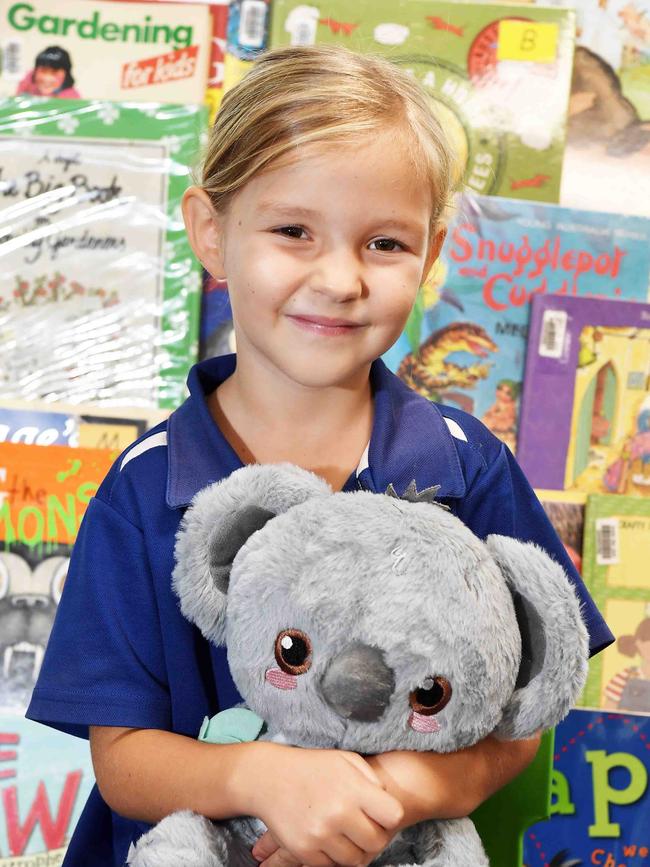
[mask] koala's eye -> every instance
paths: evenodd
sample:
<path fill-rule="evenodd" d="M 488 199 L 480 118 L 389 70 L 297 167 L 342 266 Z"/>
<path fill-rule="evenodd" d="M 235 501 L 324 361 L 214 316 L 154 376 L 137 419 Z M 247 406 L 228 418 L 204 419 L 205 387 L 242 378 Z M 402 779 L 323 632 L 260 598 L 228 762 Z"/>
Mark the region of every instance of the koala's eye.
<path fill-rule="evenodd" d="M 432 715 L 436 714 L 444 708 L 450 700 L 452 692 L 451 685 L 447 679 L 441 676 L 435 676 L 426 679 L 422 685 L 410 693 L 409 700 L 410 705 L 415 712 L 424 715 Z"/>
<path fill-rule="evenodd" d="M 311 666 L 311 660 L 312 646 L 309 637 L 302 631 L 295 629 L 284 630 L 277 636 L 275 644 L 275 657 L 279 666 L 284 672 L 294 675 L 305 673 Z"/>

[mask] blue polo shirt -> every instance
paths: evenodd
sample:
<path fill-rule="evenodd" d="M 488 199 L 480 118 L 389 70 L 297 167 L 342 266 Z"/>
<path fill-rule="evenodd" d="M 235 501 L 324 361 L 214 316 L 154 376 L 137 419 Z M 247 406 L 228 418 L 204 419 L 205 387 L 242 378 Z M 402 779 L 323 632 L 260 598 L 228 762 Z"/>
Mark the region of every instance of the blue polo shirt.
<path fill-rule="evenodd" d="M 241 701 L 228 670 L 225 649 L 210 647 L 196 628 L 183 618 L 171 587 L 175 536 L 185 509 L 200 489 L 229 475 L 243 465 L 210 416 L 205 397 L 234 371 L 235 356 L 225 356 L 196 364 L 188 379 L 190 397 L 166 421 L 143 436 L 118 459 L 88 507 L 75 545 L 60 605 L 27 716 L 66 732 L 86 738 L 89 725 L 157 728 L 196 738 L 203 718 Z M 400 495 L 413 479 L 419 490 L 440 484 L 439 497 L 481 538 L 495 532 L 540 544 L 565 567 L 581 597 L 593 654 L 614 640 L 511 453 L 476 419 L 456 409 L 431 403 L 413 392 L 377 360 L 370 371 L 374 398 L 374 421 L 369 448 L 344 488 L 384 492 L 390 483 Z M 108 809 L 95 787 L 78 823 L 64 863 L 66 867 L 100 867 L 124 864 L 129 845 L 149 827 L 119 816 Z"/>

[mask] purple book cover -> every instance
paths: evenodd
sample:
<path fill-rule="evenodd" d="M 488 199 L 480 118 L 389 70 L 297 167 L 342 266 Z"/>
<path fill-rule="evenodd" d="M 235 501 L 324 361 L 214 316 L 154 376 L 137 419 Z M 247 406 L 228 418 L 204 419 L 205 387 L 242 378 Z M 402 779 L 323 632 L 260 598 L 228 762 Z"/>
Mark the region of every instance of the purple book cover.
<path fill-rule="evenodd" d="M 517 456 L 519 463 L 534 487 L 561 490 L 579 490 L 588 493 L 619 493 L 636 496 L 650 495 L 650 304 L 579 297 L 538 295 L 533 299 L 528 343 Z"/>

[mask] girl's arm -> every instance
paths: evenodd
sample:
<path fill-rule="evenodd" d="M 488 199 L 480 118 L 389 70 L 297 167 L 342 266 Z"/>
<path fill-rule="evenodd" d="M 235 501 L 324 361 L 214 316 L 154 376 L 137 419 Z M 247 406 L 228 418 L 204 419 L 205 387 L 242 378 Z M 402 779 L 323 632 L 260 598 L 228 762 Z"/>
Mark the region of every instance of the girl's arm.
<path fill-rule="evenodd" d="M 453 753 L 439 754 L 430 752 L 396 751 L 367 757 L 366 761 L 375 772 L 386 790 L 401 803 L 404 815 L 399 827 L 403 828 L 431 818 L 455 818 L 467 816 L 485 800 L 513 779 L 531 763 L 537 752 L 542 736 L 538 735 L 530 739 L 515 741 L 500 741 L 491 736 L 473 746 Z M 253 851 L 254 856 L 262 862 L 262 867 L 299 867 L 303 862 L 294 860 L 287 851 L 278 846 L 271 833 L 266 833 L 258 842 Z"/>
<path fill-rule="evenodd" d="M 355 865 L 382 852 L 404 818 L 399 800 L 385 791 L 373 769 L 359 755 L 347 751 L 302 749 L 268 742 L 209 744 L 163 730 L 108 727 L 92 727 L 90 734 L 91 750 L 98 786 L 105 801 L 117 813 L 136 820 L 152 823 L 179 809 L 191 810 L 217 820 L 246 814 L 261 818 L 293 860 L 319 867 L 329 867 L 333 864 Z"/>

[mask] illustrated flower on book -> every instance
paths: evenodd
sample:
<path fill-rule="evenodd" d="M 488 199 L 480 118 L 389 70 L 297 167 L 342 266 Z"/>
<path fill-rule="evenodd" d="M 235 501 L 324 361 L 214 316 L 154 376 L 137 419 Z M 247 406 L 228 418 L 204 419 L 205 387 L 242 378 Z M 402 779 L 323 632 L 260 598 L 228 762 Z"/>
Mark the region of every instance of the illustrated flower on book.
<path fill-rule="evenodd" d="M 119 302 L 119 293 L 115 290 L 109 291 L 101 287 L 88 287 L 75 280 L 69 281 L 61 272 L 55 272 L 53 276 L 40 275 L 31 281 L 19 275 L 15 276 L 15 287 L 13 291 L 13 303 L 25 307 L 34 306 L 46 303 L 55 303 L 83 296 L 98 299 L 101 307 L 109 307 Z M 5 310 L 9 308 L 10 302 L 0 298 L 0 310 Z"/>
<path fill-rule="evenodd" d="M 118 108 L 115 104 L 107 102 L 100 107 L 98 114 L 102 121 L 107 125 L 112 125 L 120 116 L 120 112 Z"/>
<path fill-rule="evenodd" d="M 79 120 L 74 116 L 70 114 L 64 114 L 57 123 L 57 127 L 66 134 L 73 135 L 79 125 Z"/>

